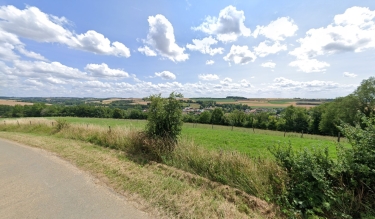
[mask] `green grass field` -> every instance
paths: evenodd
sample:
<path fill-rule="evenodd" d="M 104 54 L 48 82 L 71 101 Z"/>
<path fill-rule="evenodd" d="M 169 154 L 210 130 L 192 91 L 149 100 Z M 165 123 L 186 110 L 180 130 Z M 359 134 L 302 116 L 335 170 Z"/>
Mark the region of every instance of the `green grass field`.
<path fill-rule="evenodd" d="M 332 157 L 336 157 L 337 138 L 334 137 L 304 134 L 302 139 L 300 133 L 286 133 L 285 137 L 283 132 L 255 129 L 253 133 L 252 129 L 236 127 L 235 126 L 232 132 L 232 127 L 214 125 L 213 130 L 211 125 L 197 124 L 195 128 L 192 123 L 185 123 L 182 132 L 182 137 L 192 141 L 196 144 L 209 149 L 220 150 L 235 150 L 256 157 L 270 157 L 271 155 L 267 148 L 276 144 L 286 145 L 290 144 L 297 150 L 301 150 L 304 148 L 321 148 L 328 147 Z M 132 120 L 112 119 L 90 118 L 65 117 L 66 120 L 71 123 L 92 124 L 103 126 L 109 126 L 113 127 L 120 126 L 134 127 L 136 129 L 141 129 L 145 127 L 146 121 L 144 120 Z M 341 137 L 341 144 L 348 148 L 349 145 L 345 139 Z M 49 118 L 52 119 L 59 119 L 57 118 Z"/>
<path fill-rule="evenodd" d="M 291 103 L 296 101 L 292 99 L 283 99 L 281 100 L 275 100 L 267 101 L 271 104 L 286 104 Z"/>
<path fill-rule="evenodd" d="M 232 98 L 188 98 L 195 101 L 209 101 L 224 102 L 235 102 L 236 100 Z"/>

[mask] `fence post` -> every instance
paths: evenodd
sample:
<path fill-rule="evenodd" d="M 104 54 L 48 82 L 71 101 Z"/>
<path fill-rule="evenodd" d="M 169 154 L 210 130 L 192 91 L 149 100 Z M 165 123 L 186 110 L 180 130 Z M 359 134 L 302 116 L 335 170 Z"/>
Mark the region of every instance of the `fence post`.
<path fill-rule="evenodd" d="M 111 126 L 109 126 L 109 132 L 111 132 Z"/>
<path fill-rule="evenodd" d="M 286 128 L 284 131 L 284 138 L 286 134 Z"/>
<path fill-rule="evenodd" d="M 338 140 L 336 141 L 340 142 L 340 132 L 338 132 Z"/>
<path fill-rule="evenodd" d="M 213 122 L 212 124 L 212 130 L 213 128 Z"/>
<path fill-rule="evenodd" d="M 54 126 L 54 122 L 52 122 L 52 126 Z"/>
<path fill-rule="evenodd" d="M 17 122 L 18 126 L 20 126 L 18 119 Z"/>
<path fill-rule="evenodd" d="M 303 129 L 302 131 L 301 138 L 303 138 Z"/>
<path fill-rule="evenodd" d="M 6 121 L 4 121 L 4 125 L 6 125 Z"/>
<path fill-rule="evenodd" d="M 29 121 L 30 123 L 31 126 L 31 121 Z"/>

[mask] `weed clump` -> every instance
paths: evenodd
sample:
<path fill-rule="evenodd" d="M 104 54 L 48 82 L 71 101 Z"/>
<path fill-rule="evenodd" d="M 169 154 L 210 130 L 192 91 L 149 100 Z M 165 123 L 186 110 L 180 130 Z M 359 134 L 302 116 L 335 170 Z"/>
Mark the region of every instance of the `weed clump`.
<path fill-rule="evenodd" d="M 65 129 L 69 127 L 69 122 L 68 124 L 67 120 L 63 119 L 57 119 L 56 122 L 57 123 L 56 126 L 56 131 L 59 132 L 64 129 Z"/>

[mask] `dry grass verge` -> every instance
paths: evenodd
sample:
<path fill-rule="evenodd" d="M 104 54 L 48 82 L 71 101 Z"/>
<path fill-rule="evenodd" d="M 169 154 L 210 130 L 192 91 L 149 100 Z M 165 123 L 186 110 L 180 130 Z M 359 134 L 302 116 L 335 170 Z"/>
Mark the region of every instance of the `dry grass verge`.
<path fill-rule="evenodd" d="M 0 137 L 26 144 L 53 152 L 59 156 L 73 163 L 79 167 L 89 172 L 111 187 L 131 200 L 141 204 L 144 210 L 156 214 L 158 217 L 175 218 L 265 218 L 273 215 L 268 212 L 268 205 L 261 201 L 253 207 L 262 206 L 259 213 L 253 211 L 245 213 L 240 211 L 234 202 L 226 200 L 233 196 L 236 197 L 236 190 L 218 184 L 214 184 L 206 179 L 186 173 L 180 171 L 157 163 L 150 163 L 143 166 L 128 160 L 125 153 L 120 153 L 116 150 L 108 149 L 96 146 L 92 144 L 79 141 L 63 139 L 50 136 L 38 136 L 21 133 L 10 133 L 0 132 Z M 225 196 L 219 194 L 226 194 Z"/>
<path fill-rule="evenodd" d="M 133 154 L 133 140 L 137 135 L 138 131 L 120 127 L 107 128 L 90 125 L 78 125 L 72 124 L 56 132 L 56 125 L 52 125 L 52 120 L 43 121 L 29 120 L 24 121 L 8 120 L 6 125 L 0 124 L 0 130 L 9 132 L 0 132 L 0 136 L 54 152 L 103 180 L 112 187 L 129 197 L 140 197 L 148 203 L 154 209 L 160 208 L 166 213 L 167 217 L 192 218 L 277 218 L 277 209 L 273 206 L 255 196 L 267 199 L 272 197 L 272 191 L 281 189 L 272 187 L 278 184 L 273 181 L 283 177 L 282 173 L 273 162 L 262 160 L 254 160 L 238 153 L 209 151 L 195 145 L 190 141 L 182 139 L 173 154 L 163 160 L 164 164 L 152 162 L 142 154 Z M 22 132 L 30 134 L 12 133 L 14 132 Z"/>

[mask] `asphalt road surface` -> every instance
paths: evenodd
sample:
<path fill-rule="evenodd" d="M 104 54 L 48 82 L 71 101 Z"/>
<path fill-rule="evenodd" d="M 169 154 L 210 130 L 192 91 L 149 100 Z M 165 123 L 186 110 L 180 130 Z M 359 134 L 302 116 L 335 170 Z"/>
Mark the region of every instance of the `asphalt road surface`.
<path fill-rule="evenodd" d="M 99 218 L 103 219 L 120 218 L 151 218 L 148 214 L 139 210 L 126 201 L 125 197 L 117 194 L 108 188 L 99 184 L 95 183 L 95 179 L 67 162 L 45 151 L 25 146 L 5 140 L 0 139 L 0 218 Z"/>

